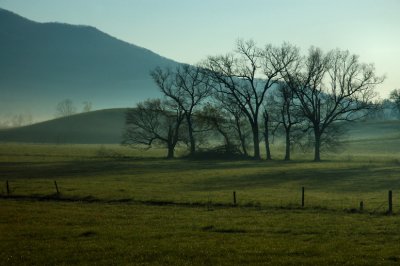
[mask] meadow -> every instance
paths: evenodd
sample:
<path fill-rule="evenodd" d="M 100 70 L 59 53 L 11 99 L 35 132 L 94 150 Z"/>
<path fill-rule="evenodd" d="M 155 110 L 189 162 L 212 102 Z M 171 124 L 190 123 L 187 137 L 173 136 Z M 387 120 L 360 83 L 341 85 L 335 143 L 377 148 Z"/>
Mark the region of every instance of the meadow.
<path fill-rule="evenodd" d="M 275 161 L 188 160 L 184 159 L 164 160 L 164 149 L 134 150 L 116 145 L 66 145 L 1 143 L 0 148 L 0 233 L 0 265 L 68 265 L 72 264 L 91 265 L 198 265 L 240 264 L 302 265 L 375 265 L 398 264 L 400 259 L 400 138 L 394 134 L 387 135 L 379 131 L 375 137 L 361 137 L 345 142 L 340 153 L 324 153 L 324 162 L 316 163 L 311 161 L 311 154 L 295 153 L 291 162 L 281 162 L 281 146 L 274 146 Z M 393 191 L 393 215 L 387 215 L 389 189 Z M 305 187 L 305 207 L 301 206 L 301 187 Z M 233 206 L 233 191 L 236 192 L 237 206 Z M 56 194 L 54 182 L 56 180 L 60 194 Z M 364 202 L 364 211 L 359 210 L 360 201 Z M 7 195 L 6 180 L 9 184 L 9 195 Z"/>

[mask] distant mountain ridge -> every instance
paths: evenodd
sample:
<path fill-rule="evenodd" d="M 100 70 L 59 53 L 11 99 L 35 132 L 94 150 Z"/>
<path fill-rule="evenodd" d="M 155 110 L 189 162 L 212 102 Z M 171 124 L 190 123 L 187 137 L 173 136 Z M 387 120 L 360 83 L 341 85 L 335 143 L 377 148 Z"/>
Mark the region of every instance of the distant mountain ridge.
<path fill-rule="evenodd" d="M 77 26 L 59 23 L 42 23 L 34 22 L 6 10 L 0 8 L 0 91 L 2 96 L 0 100 L 0 112 L 16 113 L 25 111 L 45 113 L 54 111 L 55 104 L 68 97 L 79 104 L 84 101 L 91 101 L 96 108 L 127 107 L 138 101 L 151 97 L 155 97 L 160 95 L 154 83 L 149 75 L 149 71 L 157 66 L 175 66 L 177 62 L 163 57 L 148 50 L 120 40 L 89 26 Z"/>

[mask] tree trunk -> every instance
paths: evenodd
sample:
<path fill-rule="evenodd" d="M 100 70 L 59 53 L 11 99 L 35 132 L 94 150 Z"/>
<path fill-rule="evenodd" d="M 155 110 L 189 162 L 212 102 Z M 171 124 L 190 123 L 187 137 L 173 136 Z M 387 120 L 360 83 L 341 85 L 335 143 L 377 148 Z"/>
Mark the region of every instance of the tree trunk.
<path fill-rule="evenodd" d="M 266 160 L 272 160 L 271 151 L 270 152 L 269 138 L 268 129 L 266 133 L 265 131 L 265 139 L 266 155 Z"/>
<path fill-rule="evenodd" d="M 291 149 L 290 144 L 291 146 L 290 141 L 290 130 L 288 129 L 286 129 L 286 145 L 285 156 L 284 160 L 287 161 L 291 160 L 290 159 L 290 147 Z"/>
<path fill-rule="evenodd" d="M 246 146 L 245 137 L 243 136 L 242 135 L 241 139 L 240 139 L 243 152 L 244 155 L 247 156 L 248 156 L 248 154 Z"/>
<path fill-rule="evenodd" d="M 170 125 L 169 130 L 167 142 L 167 148 L 168 150 L 167 159 L 173 159 L 174 157 L 174 149 L 176 144 L 175 140 L 177 140 L 177 133 L 172 130 L 171 126 Z"/>
<path fill-rule="evenodd" d="M 168 145 L 168 150 L 167 159 L 173 159 L 174 157 L 174 146 L 172 145 Z"/>
<path fill-rule="evenodd" d="M 321 140 L 321 136 L 320 132 L 316 131 L 314 131 L 315 136 L 314 153 L 314 161 L 318 162 L 321 161 L 320 156 L 320 150 Z"/>
<path fill-rule="evenodd" d="M 269 116 L 267 112 L 265 110 L 264 115 L 264 137 L 265 141 L 266 155 L 266 160 L 272 160 L 271 152 L 270 148 L 269 139 L 269 126 L 268 128 L 269 120 Z"/>
<path fill-rule="evenodd" d="M 239 138 L 243 152 L 244 155 L 247 156 L 248 156 L 248 152 L 247 151 L 245 137 L 242 132 L 240 125 L 239 119 L 236 117 L 235 116 L 236 125 L 238 133 Z"/>
<path fill-rule="evenodd" d="M 190 155 L 194 155 L 196 151 L 195 139 L 193 133 L 193 127 L 191 119 L 188 116 L 187 120 L 188 126 L 189 137 L 190 145 Z"/>
<path fill-rule="evenodd" d="M 259 134 L 258 123 L 257 125 L 256 123 L 252 125 L 253 136 L 254 152 L 254 159 L 259 160 L 261 159 L 260 153 L 259 142 Z"/>

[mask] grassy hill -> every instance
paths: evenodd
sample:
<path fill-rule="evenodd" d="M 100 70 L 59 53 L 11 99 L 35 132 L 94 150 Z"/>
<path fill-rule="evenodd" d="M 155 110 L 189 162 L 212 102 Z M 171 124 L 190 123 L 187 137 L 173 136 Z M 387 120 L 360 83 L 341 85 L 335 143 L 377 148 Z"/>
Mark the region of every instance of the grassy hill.
<path fill-rule="evenodd" d="M 348 131 L 346 135 L 346 139 L 343 142 L 343 148 L 347 154 L 352 154 L 351 157 L 354 157 L 354 155 L 368 157 L 372 159 L 380 157 L 390 157 L 397 156 L 398 159 L 400 155 L 400 120 L 392 120 L 390 121 L 376 121 L 358 122 L 348 125 Z"/>
<path fill-rule="evenodd" d="M 108 109 L 79 114 L 47 121 L 24 127 L 0 130 L 0 141 L 7 142 L 44 143 L 73 144 L 119 144 L 121 141 L 121 136 L 124 128 L 125 108 L 117 108 L 115 109 Z M 377 121 L 357 122 L 348 124 L 345 136 L 343 140 L 344 145 L 340 153 L 347 153 L 356 154 L 358 151 L 360 154 L 381 155 L 399 153 L 400 141 L 400 121 Z M 282 144 L 279 140 L 272 147 L 276 159 L 282 157 L 283 148 Z"/>
<path fill-rule="evenodd" d="M 0 141 L 38 143 L 53 143 L 64 144 L 68 143 L 83 144 L 93 144 L 120 143 L 122 131 L 124 126 L 124 114 L 127 109 L 121 108 L 109 109 L 77 114 L 66 117 L 59 118 L 23 127 L 4 130 L 0 130 Z"/>
<path fill-rule="evenodd" d="M 374 139 L 400 139 L 400 120 L 386 120 L 388 121 L 382 120 L 384 121 L 365 121 L 353 123 L 348 126 L 349 131 L 347 137 L 349 140 L 366 141 Z"/>

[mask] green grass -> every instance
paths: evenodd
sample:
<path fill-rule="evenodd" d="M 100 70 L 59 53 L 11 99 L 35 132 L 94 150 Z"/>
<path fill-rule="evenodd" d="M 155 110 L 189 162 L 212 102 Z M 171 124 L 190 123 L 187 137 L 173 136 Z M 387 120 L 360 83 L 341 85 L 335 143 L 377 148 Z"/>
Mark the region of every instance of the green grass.
<path fill-rule="evenodd" d="M 61 144 L 74 143 L 78 144 L 99 143 L 120 143 L 124 127 L 126 108 L 114 108 L 81 113 L 75 114 L 71 116 L 62 117 L 18 128 L 0 129 L 0 140 L 9 142 L 13 141 L 17 142 L 40 143 L 56 143 Z"/>
<path fill-rule="evenodd" d="M 164 150 L 137 151 L 115 145 L 68 145 L 0 144 L 0 258 L 0 265 L 63 265 L 77 264 L 124 265 L 128 264 L 145 265 L 285 264 L 296 265 L 374 265 L 399 263 L 400 219 L 400 153 L 397 139 L 387 140 L 367 138 L 347 142 L 340 154 L 324 154 L 325 161 L 318 163 L 311 162 L 311 154 L 293 153 L 293 162 L 273 161 L 216 161 L 163 160 Z M 386 216 L 388 189 L 394 192 L 394 215 Z M 301 186 L 306 188 L 306 208 L 300 208 Z M 8 179 L 13 197 L 7 199 L 5 184 Z M 231 207 L 233 190 L 237 193 L 238 207 Z M 366 210 L 362 213 L 354 212 L 362 199 Z M 281 158 L 281 147 L 275 144 L 273 156 Z M 59 199 L 55 198 L 54 179 L 58 184 L 61 194 Z"/>
<path fill-rule="evenodd" d="M 168 206 L 164 207 L 120 204 L 98 204 L 39 202 L 19 202 L 1 200 L 0 245 L 0 256 L 4 265 L 68 265 L 72 264 L 91 265 L 125 265 L 129 264 L 144 265 L 209 265 L 228 264 L 241 265 L 246 264 L 297 265 L 301 264 L 322 265 L 367 265 L 395 264 L 400 261 L 398 250 L 400 220 L 398 216 L 376 216 L 365 214 L 347 214 L 342 212 L 290 210 L 274 210 L 262 211 L 254 209 L 230 208 L 217 208 L 210 212 L 203 208 L 188 208 Z"/>
<path fill-rule="evenodd" d="M 306 206 L 339 209 L 356 208 L 362 199 L 368 211 L 384 211 L 388 190 L 400 193 L 400 164 L 397 159 L 386 154 L 374 160 L 369 157 L 364 158 L 360 157 L 352 158 L 330 156 L 332 160 L 317 163 L 301 160 L 291 162 L 273 161 L 212 161 L 166 160 L 155 157 L 158 151 L 151 151 L 148 158 L 135 158 L 135 151 L 113 146 L 70 145 L 52 146 L 42 145 L 22 146 L 9 144 L 3 147 L 0 167 L 2 174 L 0 178 L 1 186 L 0 193 L 5 196 L 5 180 L 9 181 L 12 195 L 27 196 L 47 196 L 55 193 L 54 180 L 57 182 L 63 198 L 82 198 L 89 197 L 104 201 L 122 200 L 141 201 L 164 201 L 182 203 L 206 203 L 210 201 L 216 204 L 229 204 L 232 200 L 232 191 L 236 191 L 239 205 L 259 205 L 267 207 L 295 206 L 300 203 L 300 190 L 303 185 L 306 189 Z M 400 211 L 400 203 L 396 201 L 394 207 Z M 111 157 L 104 157 L 103 154 L 111 154 Z M 99 150 L 103 151 L 99 157 Z"/>

